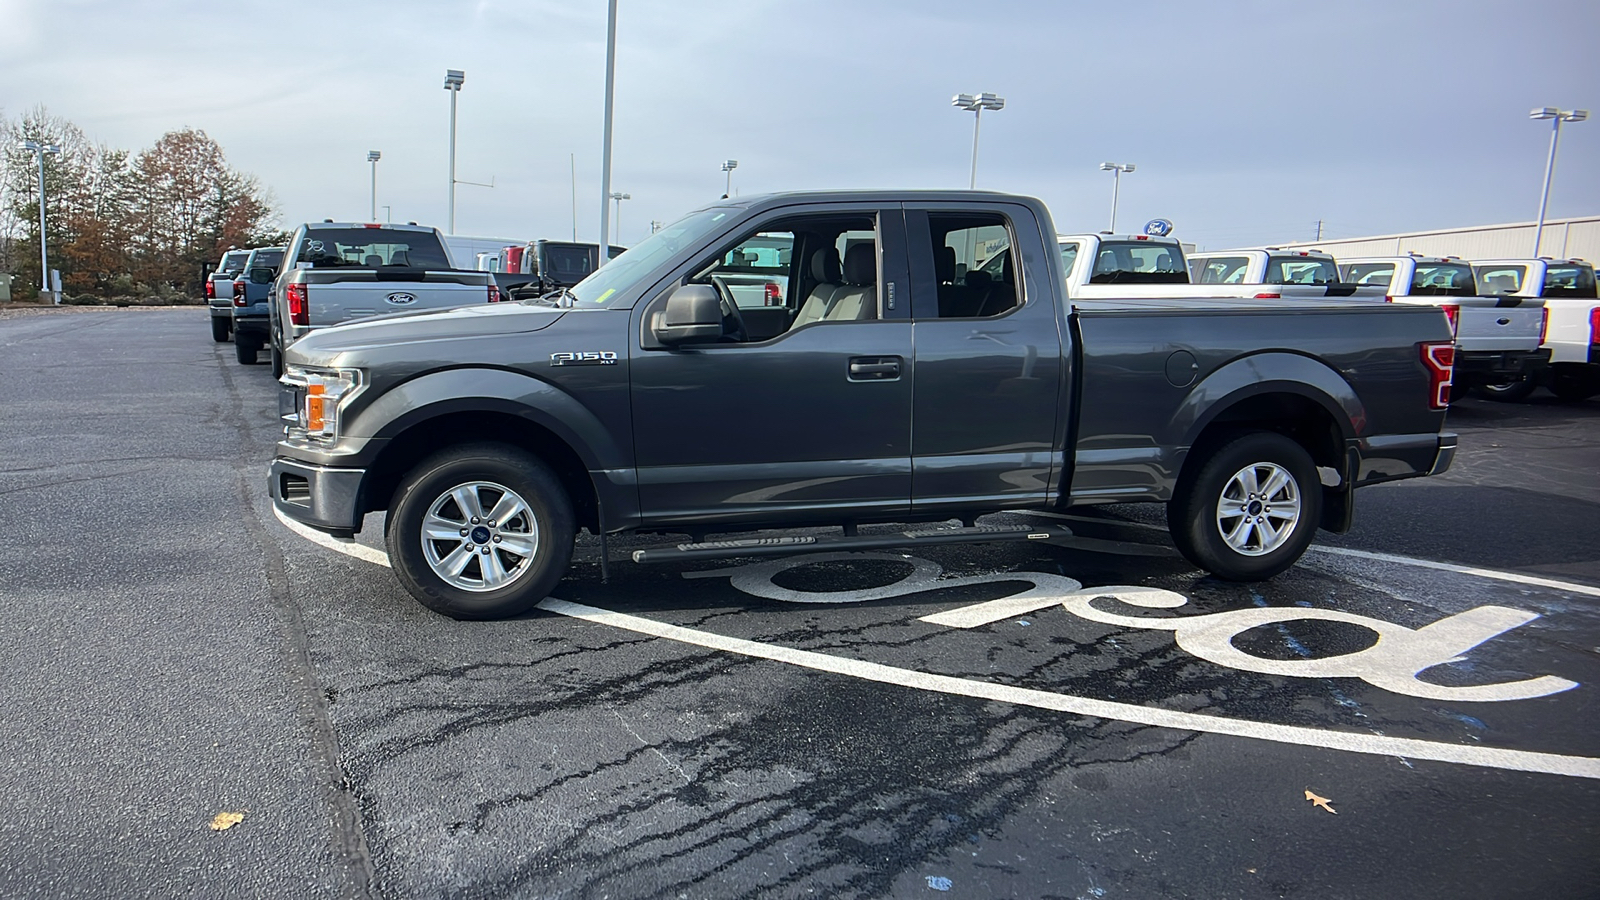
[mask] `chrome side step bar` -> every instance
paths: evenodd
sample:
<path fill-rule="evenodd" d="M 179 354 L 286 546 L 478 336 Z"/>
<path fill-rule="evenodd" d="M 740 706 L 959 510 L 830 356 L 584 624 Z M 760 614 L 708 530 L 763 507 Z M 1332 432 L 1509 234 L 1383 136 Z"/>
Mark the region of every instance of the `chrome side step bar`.
<path fill-rule="evenodd" d="M 773 537 L 684 543 L 675 546 L 634 550 L 631 555 L 634 563 L 656 563 L 676 560 L 774 556 L 804 552 L 875 549 L 946 544 L 1050 540 L 1073 537 L 1071 530 L 1062 526 L 980 526 L 924 529 L 862 535 Z"/>

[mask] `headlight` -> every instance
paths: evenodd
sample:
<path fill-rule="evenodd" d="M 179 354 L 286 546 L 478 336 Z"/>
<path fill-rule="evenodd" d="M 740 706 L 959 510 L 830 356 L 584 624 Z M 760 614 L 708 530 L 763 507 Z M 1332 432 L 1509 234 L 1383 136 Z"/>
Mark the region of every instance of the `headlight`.
<path fill-rule="evenodd" d="M 321 443 L 333 443 L 338 437 L 341 414 L 350 401 L 364 386 L 363 372 L 359 369 L 320 369 L 286 366 L 281 382 L 293 395 L 293 413 L 287 417 L 290 435 Z"/>

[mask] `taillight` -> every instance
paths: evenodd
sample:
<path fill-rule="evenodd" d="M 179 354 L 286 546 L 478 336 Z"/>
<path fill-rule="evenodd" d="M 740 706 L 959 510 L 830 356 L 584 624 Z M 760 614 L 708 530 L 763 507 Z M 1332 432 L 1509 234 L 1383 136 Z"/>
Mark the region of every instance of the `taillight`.
<path fill-rule="evenodd" d="M 205 295 L 208 300 L 216 299 L 216 292 L 215 281 L 212 279 L 207 279 L 205 286 Z"/>
<path fill-rule="evenodd" d="M 1548 307 L 1542 309 L 1541 339 L 1540 341 L 1541 345 L 1545 343 L 1548 335 L 1549 317 L 1550 311 Z"/>
<path fill-rule="evenodd" d="M 783 301 L 782 294 L 779 285 L 775 283 L 769 282 L 765 284 L 765 304 L 768 306 L 783 306 Z"/>
<path fill-rule="evenodd" d="M 1394 301 L 1394 297 L 1390 295 L 1386 295 L 1384 298 L 1384 302 L 1393 303 Z"/>
<path fill-rule="evenodd" d="M 1429 375 L 1429 405 L 1431 409 L 1447 409 L 1450 404 L 1450 396 L 1453 376 L 1454 346 L 1453 342 L 1424 342 L 1418 344 L 1421 359 Z"/>
<path fill-rule="evenodd" d="M 1459 318 L 1460 308 L 1459 304 L 1442 304 L 1442 308 L 1450 327 L 1453 336 L 1457 334 Z"/>
<path fill-rule="evenodd" d="M 242 307 L 246 305 L 245 289 L 245 282 L 242 280 L 235 280 L 232 284 L 232 289 L 233 293 L 232 300 L 234 306 L 238 307 Z"/>
<path fill-rule="evenodd" d="M 286 289 L 286 296 L 291 324 L 301 326 L 309 326 L 308 297 L 307 285 L 290 283 Z"/>
<path fill-rule="evenodd" d="M 1595 307 L 1591 309 L 1590 320 L 1591 335 L 1590 340 L 1591 343 L 1600 343 L 1600 307 Z"/>
<path fill-rule="evenodd" d="M 487 287 L 488 303 L 494 303 L 501 302 L 507 299 L 505 295 L 500 290 L 496 284 L 492 284 Z"/>
<path fill-rule="evenodd" d="M 1281 299 L 1281 293 L 1259 293 L 1254 295 L 1254 299 Z"/>

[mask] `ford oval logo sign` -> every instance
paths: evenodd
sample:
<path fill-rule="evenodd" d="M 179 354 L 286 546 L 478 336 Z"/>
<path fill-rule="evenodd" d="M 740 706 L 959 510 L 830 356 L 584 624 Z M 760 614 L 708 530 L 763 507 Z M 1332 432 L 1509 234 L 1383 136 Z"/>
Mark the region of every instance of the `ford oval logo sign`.
<path fill-rule="evenodd" d="M 413 294 L 401 292 L 390 293 L 386 298 L 386 302 L 396 305 L 407 305 L 415 302 L 416 298 Z"/>
<path fill-rule="evenodd" d="M 1165 237 L 1171 234 L 1173 227 L 1172 223 L 1168 220 L 1157 218 L 1149 221 L 1144 227 L 1144 234 L 1157 237 Z"/>

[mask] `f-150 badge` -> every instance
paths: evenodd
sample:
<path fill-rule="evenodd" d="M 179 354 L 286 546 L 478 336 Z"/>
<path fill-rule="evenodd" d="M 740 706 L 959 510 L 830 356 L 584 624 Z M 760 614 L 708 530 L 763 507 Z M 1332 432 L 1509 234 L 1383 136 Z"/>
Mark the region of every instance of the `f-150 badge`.
<path fill-rule="evenodd" d="M 407 305 L 415 302 L 416 298 L 414 294 L 402 292 L 390 293 L 385 299 L 388 303 L 396 305 Z"/>
<path fill-rule="evenodd" d="M 618 364 L 618 353 L 611 351 L 578 351 L 576 352 L 559 352 L 550 354 L 551 366 L 612 365 Z"/>

